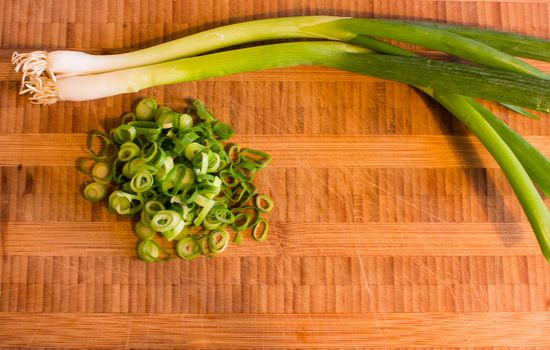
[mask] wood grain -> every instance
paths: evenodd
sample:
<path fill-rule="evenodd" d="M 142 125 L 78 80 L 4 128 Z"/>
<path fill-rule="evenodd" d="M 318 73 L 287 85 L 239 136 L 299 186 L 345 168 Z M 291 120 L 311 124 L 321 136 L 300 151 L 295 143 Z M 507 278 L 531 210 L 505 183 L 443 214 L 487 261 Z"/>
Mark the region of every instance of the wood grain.
<path fill-rule="evenodd" d="M 272 167 L 295 168 L 299 167 L 390 168 L 410 168 L 479 167 L 494 168 L 498 166 L 488 153 L 473 136 L 383 135 L 356 136 L 352 135 L 314 135 L 310 136 L 294 135 L 265 135 L 252 135 L 244 136 L 238 135 L 231 140 L 244 145 L 252 145 L 269 153 L 273 158 Z M 0 156 L 5 166 L 32 166 L 74 166 L 76 159 L 88 157 L 86 152 L 87 134 L 11 134 L 9 135 L 0 135 Z M 544 154 L 550 154 L 550 136 L 527 136 L 527 140 Z"/>
<path fill-rule="evenodd" d="M 106 314 L 102 315 L 84 314 L 78 316 L 59 314 L 21 314 L 7 313 L 0 316 L 0 321 L 8 326 L 0 329 L 0 336 L 10 336 L 7 346 L 32 346 L 37 343 L 47 347 L 65 347 L 92 346 L 100 348 L 171 348 L 175 347 L 212 348 L 224 348 L 229 344 L 234 347 L 247 348 L 262 347 L 265 343 L 275 344 L 284 338 L 287 345 L 296 348 L 306 348 L 311 344 L 338 343 L 340 348 L 356 348 L 358 344 L 368 344 L 372 347 L 381 346 L 395 346 L 424 345 L 425 334 L 430 334 L 430 345 L 446 347 L 462 347 L 465 343 L 480 346 L 550 346 L 550 340 L 540 340 L 549 329 L 550 312 L 538 313 L 465 313 L 459 314 L 433 313 L 387 313 L 363 315 L 282 315 L 278 314 L 220 315 L 210 316 L 200 315 L 138 314 L 118 315 Z M 457 337 L 453 329 L 455 323 L 460 323 L 463 330 L 469 332 L 463 337 Z M 541 324 L 537 330 L 527 326 L 533 323 Z M 397 332 L 401 337 L 391 337 Z"/>
<path fill-rule="evenodd" d="M 470 133 L 444 109 L 415 90 L 401 84 L 320 67 L 299 67 L 256 72 L 160 88 L 94 101 L 38 107 L 17 94 L 19 77 L 8 62 L 13 51 L 73 49 L 96 54 L 126 52 L 226 24 L 267 17 L 316 14 L 429 20 L 492 28 L 550 39 L 550 2 L 545 0 L 460 1 L 440 0 L 247 1 L 95 0 L 0 0 L 0 251 L 0 348 L 118 349 L 122 348 L 273 349 L 550 349 L 550 268 L 539 252 L 537 242 L 507 180 L 490 155 Z M 76 170 L 77 159 L 85 155 L 86 136 L 92 129 L 110 130 L 138 96 L 154 96 L 163 104 L 182 110 L 185 97 L 201 98 L 217 116 L 235 127 L 237 142 L 272 153 L 274 162 L 256 179 L 258 188 L 275 199 L 269 240 L 260 244 L 248 240 L 214 259 L 147 264 L 135 259 L 136 242 L 129 219 L 113 216 L 104 205 L 85 202 L 79 193 L 86 177 Z M 550 156 L 550 119 L 530 120 L 489 102 L 485 104 L 546 155 Z M 450 57 L 417 47 L 410 47 L 423 55 L 444 60 Z M 550 64 L 530 61 L 550 73 Z"/>
<path fill-rule="evenodd" d="M 275 223 L 272 228 L 270 240 L 262 245 L 247 240 L 242 246 L 233 246 L 224 256 L 259 256 L 280 257 L 284 255 L 297 256 L 373 256 L 384 254 L 395 256 L 430 256 L 527 255 L 538 256 L 541 252 L 528 224 L 508 223 L 419 223 L 414 225 L 397 223 L 350 224 L 346 223 L 298 223 Z M 32 222 L 26 223 L 9 223 L 5 228 L 5 253 L 9 255 L 39 256 L 128 256 L 134 252 L 136 241 L 130 222 L 116 223 L 105 223 L 101 222 L 87 223 Z M 166 249 L 170 248 L 171 244 L 166 244 Z"/>

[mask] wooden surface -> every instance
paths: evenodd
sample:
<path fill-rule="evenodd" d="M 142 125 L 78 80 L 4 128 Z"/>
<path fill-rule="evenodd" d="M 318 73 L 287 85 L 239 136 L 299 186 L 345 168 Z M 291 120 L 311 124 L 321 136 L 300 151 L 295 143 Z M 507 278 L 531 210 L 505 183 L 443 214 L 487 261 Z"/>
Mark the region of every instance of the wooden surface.
<path fill-rule="evenodd" d="M 52 107 L 35 107 L 17 94 L 18 76 L 12 72 L 8 60 L 12 50 L 73 48 L 97 53 L 136 49 L 224 24 L 279 15 L 325 14 L 434 20 L 496 28 L 550 38 L 550 1 L 180 1 L 36 1 L 0 0 L 0 330 L 0 347 L 41 348 L 410 348 L 550 348 L 550 269 L 540 254 L 529 225 L 501 171 L 475 139 L 443 109 L 414 90 L 400 84 L 314 67 L 275 70 L 148 90 L 138 96 L 154 95 L 160 102 L 181 109 L 184 97 L 201 98 L 218 117 L 234 125 L 239 142 L 273 153 L 274 161 L 258 179 L 258 186 L 273 197 L 277 206 L 271 216 L 272 230 L 268 242 L 231 246 L 226 254 L 213 260 L 175 261 L 164 264 L 144 264 L 134 257 L 135 242 L 129 222 L 110 215 L 103 206 L 86 203 L 78 193 L 84 178 L 74 167 L 90 130 L 116 125 L 116 117 L 128 109 L 136 94 L 83 103 L 60 103 Z M 488 105 L 544 152 L 550 156 L 550 119 L 529 120 Z"/>

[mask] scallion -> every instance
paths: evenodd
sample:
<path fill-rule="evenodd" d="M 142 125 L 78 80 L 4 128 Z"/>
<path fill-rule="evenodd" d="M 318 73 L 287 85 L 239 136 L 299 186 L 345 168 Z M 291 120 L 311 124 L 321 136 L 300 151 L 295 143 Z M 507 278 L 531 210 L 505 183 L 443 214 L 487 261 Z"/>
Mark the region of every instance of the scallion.
<path fill-rule="evenodd" d="M 94 202 L 100 201 L 104 199 L 106 196 L 108 192 L 107 186 L 105 184 L 98 182 L 92 182 L 85 187 L 84 192 L 84 197 L 88 200 Z"/>
<path fill-rule="evenodd" d="M 476 67 L 415 57 L 397 57 L 380 55 L 352 45 L 333 42 L 300 42 L 268 45 L 222 52 L 161 63 L 153 65 L 106 73 L 82 76 L 73 76 L 57 80 L 56 95 L 60 100 L 71 101 L 91 100 L 126 93 L 139 91 L 143 89 L 156 86 L 223 76 L 231 74 L 275 68 L 303 65 L 315 65 L 335 68 L 415 85 L 436 88 L 443 88 L 455 93 L 494 100 L 543 111 L 550 111 L 550 80 L 515 72 L 509 72 L 491 68 Z M 136 121 L 128 124 L 134 126 L 146 122 Z"/>
<path fill-rule="evenodd" d="M 145 240 L 149 240 L 154 238 L 157 233 L 156 231 L 155 231 L 149 226 L 140 221 L 136 223 L 135 229 L 135 233 L 140 239 Z"/>

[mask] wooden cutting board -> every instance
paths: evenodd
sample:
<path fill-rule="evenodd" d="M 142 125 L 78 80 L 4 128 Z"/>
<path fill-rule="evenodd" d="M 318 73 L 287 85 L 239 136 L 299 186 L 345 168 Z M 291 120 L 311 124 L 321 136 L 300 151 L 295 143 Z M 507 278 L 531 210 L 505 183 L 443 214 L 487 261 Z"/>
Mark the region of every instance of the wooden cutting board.
<path fill-rule="evenodd" d="M 502 172 L 473 136 L 447 112 L 415 90 L 400 84 L 314 67 L 275 70 L 152 89 L 135 94 L 82 103 L 62 103 L 49 107 L 34 106 L 18 94 L 18 75 L 11 71 L 9 60 L 12 51 L 76 49 L 98 53 L 141 48 L 221 25 L 272 16 L 321 14 L 433 20 L 502 29 L 550 39 L 550 1 L 234 1 L 101 1 L 69 0 L 35 1 L 1 0 L 0 9 L 0 347 L 43 348 L 415 348 L 550 348 L 550 269 L 539 252 L 534 236 Z M 129 222 L 111 215 L 103 206 L 86 203 L 79 194 L 84 178 L 76 169 L 74 161 L 83 154 L 87 131 L 115 126 L 118 118 L 137 96 L 154 96 L 164 105 L 182 109 L 185 97 L 201 98 L 219 118 L 235 126 L 237 142 L 270 152 L 275 160 L 258 179 L 259 188 L 273 197 L 277 205 L 271 216 L 271 233 L 267 242 L 233 246 L 218 259 L 146 264 L 135 259 L 135 241 Z M 494 105 L 488 105 L 546 154 L 550 155 L 550 118 L 536 121 L 517 116 Z M 550 65 L 539 66 L 550 72 Z"/>

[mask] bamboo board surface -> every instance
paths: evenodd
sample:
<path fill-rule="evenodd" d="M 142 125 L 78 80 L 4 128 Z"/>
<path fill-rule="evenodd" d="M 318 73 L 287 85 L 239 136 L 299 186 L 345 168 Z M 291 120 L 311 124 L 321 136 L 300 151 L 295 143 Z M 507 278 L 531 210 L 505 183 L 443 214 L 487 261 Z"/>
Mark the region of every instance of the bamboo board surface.
<path fill-rule="evenodd" d="M 97 53 L 134 50 L 228 23 L 276 16 L 321 14 L 433 20 L 488 27 L 550 38 L 550 1 L 258 1 L 75 1 L 68 0 L 34 1 L 0 0 L 0 132 L 0 348 L 220 348 L 469 348 L 505 349 L 550 348 L 550 269 L 540 254 L 533 233 L 501 170 L 471 134 L 441 107 L 405 85 L 317 67 L 282 69 L 151 89 L 140 93 L 81 103 L 60 103 L 51 107 L 36 107 L 17 94 L 18 78 L 8 63 L 12 51 L 75 49 Z M 83 154 L 87 131 L 115 126 L 119 117 L 137 96 L 154 96 L 163 104 L 181 109 L 185 97 L 201 98 L 217 117 L 235 126 L 237 142 L 270 152 L 275 160 L 258 179 L 258 187 L 273 197 L 277 207 L 271 215 L 272 228 L 268 242 L 232 246 L 218 259 L 146 264 L 135 259 L 135 242 L 129 221 L 114 217 L 101 205 L 86 203 L 78 193 L 85 178 L 75 169 L 75 160 Z M 488 105 L 549 157 L 550 118 L 535 121 L 517 116 L 495 105 Z M 538 65 L 550 73 L 549 64 Z"/>

